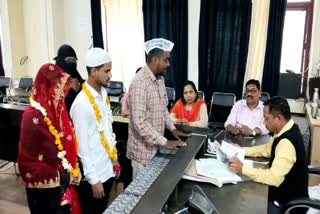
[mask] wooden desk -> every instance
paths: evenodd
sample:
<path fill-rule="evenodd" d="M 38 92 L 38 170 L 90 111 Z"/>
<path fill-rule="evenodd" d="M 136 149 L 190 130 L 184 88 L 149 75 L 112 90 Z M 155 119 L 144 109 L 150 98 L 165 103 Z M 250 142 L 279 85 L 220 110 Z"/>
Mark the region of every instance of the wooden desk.
<path fill-rule="evenodd" d="M 218 130 L 214 130 L 203 129 L 195 133 L 187 140 L 188 146 L 180 149 L 173 155 L 166 157 L 169 161 L 168 163 L 155 180 L 151 179 L 152 183 L 143 194 L 138 194 L 143 187 L 139 187 L 140 183 L 145 184 L 142 186 L 149 186 L 143 178 L 150 177 L 147 172 L 151 172 L 155 171 L 150 164 L 146 166 L 146 172 L 141 173 L 142 180 L 138 180 L 140 175 L 132 182 L 124 192 L 119 195 L 117 199 L 111 204 L 105 212 L 106 214 L 129 213 L 161 213 L 162 209 L 167 202 L 169 210 L 169 213 L 173 213 L 183 207 L 185 202 L 191 194 L 191 189 L 193 185 L 200 185 L 207 195 L 214 204 L 221 214 L 239 213 L 247 214 L 266 213 L 267 209 L 267 198 L 268 190 L 267 186 L 253 181 L 247 181 L 241 182 L 236 185 L 230 184 L 226 184 L 221 188 L 208 184 L 182 180 L 181 179 L 187 166 L 197 155 L 201 155 L 201 147 L 206 144 L 206 135 L 211 136 L 223 137 L 228 136 Z M 241 144 L 256 145 L 267 141 L 267 137 L 256 139 L 253 143 L 246 139 L 245 142 L 236 141 Z M 171 194 L 173 199 L 167 200 Z M 206 133 L 204 137 L 198 134 L 202 134 Z M 158 167 L 156 163 L 154 168 Z M 218 132 L 221 134 L 217 136 Z M 129 191 L 136 190 L 132 192 Z"/>
<path fill-rule="evenodd" d="M 312 118 L 311 113 L 311 106 L 307 103 L 305 107 L 306 109 L 306 115 L 308 122 L 310 130 L 310 135 L 311 143 L 309 147 L 309 158 L 310 162 L 309 164 L 313 166 L 320 166 L 320 117 L 314 118 Z M 309 185 L 311 186 L 316 185 L 320 183 L 320 176 L 313 175 L 309 175 Z"/>
<path fill-rule="evenodd" d="M 310 150 L 310 165 L 319 166 L 320 166 L 320 117 L 317 117 L 317 119 L 311 117 L 311 108 L 309 104 L 308 104 L 304 107 L 306 107 L 306 114 L 309 125 L 311 135 L 310 136 L 311 141 Z"/>

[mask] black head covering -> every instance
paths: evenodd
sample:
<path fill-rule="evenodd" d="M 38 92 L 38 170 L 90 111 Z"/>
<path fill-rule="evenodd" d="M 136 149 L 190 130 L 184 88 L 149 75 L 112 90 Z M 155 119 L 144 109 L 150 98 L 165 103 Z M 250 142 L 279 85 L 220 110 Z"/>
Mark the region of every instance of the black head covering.
<path fill-rule="evenodd" d="M 76 79 L 78 79 L 80 83 L 83 83 L 84 81 L 77 69 L 77 65 L 76 62 L 70 62 L 68 63 L 64 60 L 68 57 L 75 57 L 76 60 L 77 58 L 77 56 L 74 49 L 70 46 L 66 44 L 63 44 L 59 49 L 57 55 L 54 59 L 55 61 L 56 59 L 56 64 L 60 67 L 73 78 Z"/>

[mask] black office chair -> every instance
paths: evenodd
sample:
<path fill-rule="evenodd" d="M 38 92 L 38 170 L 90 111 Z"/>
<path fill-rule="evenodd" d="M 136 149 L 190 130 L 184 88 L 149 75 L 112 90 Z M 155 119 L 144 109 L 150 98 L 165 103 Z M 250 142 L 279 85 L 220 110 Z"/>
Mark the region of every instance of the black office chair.
<path fill-rule="evenodd" d="M 166 91 L 169 103 L 168 101 L 168 109 L 172 109 L 171 108 L 175 102 L 176 98 L 176 96 L 175 89 L 171 87 L 166 87 Z"/>
<path fill-rule="evenodd" d="M 119 81 L 109 81 L 106 87 L 108 95 L 110 99 L 111 104 L 111 108 L 113 115 L 117 115 L 120 114 L 121 110 L 121 108 L 120 101 L 124 94 L 124 89 L 123 82 Z"/>
<path fill-rule="evenodd" d="M 315 199 L 307 198 L 305 199 L 299 199 L 293 200 L 286 204 L 283 209 L 283 213 L 288 214 L 293 210 L 297 208 L 312 208 L 316 210 L 320 211 L 320 201 L 319 199 Z M 320 175 L 320 167 L 309 167 L 309 174 L 311 174 Z"/>
<path fill-rule="evenodd" d="M 205 95 L 203 91 L 198 91 L 197 93 L 198 95 L 199 100 L 200 99 L 205 100 Z"/>
<path fill-rule="evenodd" d="M 210 104 L 209 119 L 209 127 L 220 127 L 220 128 L 224 127 L 224 124 L 228 117 L 232 108 L 232 107 L 236 101 L 236 96 L 232 93 L 231 93 L 214 92 L 212 96 Z"/>
<path fill-rule="evenodd" d="M 261 92 L 260 100 L 263 102 L 264 102 L 270 99 L 270 97 L 269 93 L 265 92 Z"/>
<path fill-rule="evenodd" d="M 107 91 L 109 97 L 111 102 L 114 102 L 119 103 L 124 93 L 124 89 L 123 82 L 119 81 L 109 81 L 106 87 Z"/>

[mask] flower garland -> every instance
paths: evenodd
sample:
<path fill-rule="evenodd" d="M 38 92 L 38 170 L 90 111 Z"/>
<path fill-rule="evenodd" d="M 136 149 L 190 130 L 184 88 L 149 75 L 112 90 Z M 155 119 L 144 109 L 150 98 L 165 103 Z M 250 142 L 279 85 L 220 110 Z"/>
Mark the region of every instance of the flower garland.
<path fill-rule="evenodd" d="M 60 138 L 61 138 L 61 136 L 58 131 L 52 124 L 52 122 L 48 116 L 46 110 L 37 102 L 32 99 L 32 97 L 30 97 L 30 103 L 32 107 L 40 111 L 44 117 L 44 121 L 47 125 L 50 133 L 55 137 L 55 143 L 59 151 L 57 155 L 58 158 L 61 159 L 62 165 L 64 169 L 71 173 L 74 178 L 77 178 L 79 175 L 79 164 L 77 160 L 76 165 L 74 169 L 72 166 L 65 157 L 67 151 L 63 150 L 63 145 Z"/>
<path fill-rule="evenodd" d="M 100 139 L 103 146 L 107 152 L 112 161 L 118 161 L 117 150 L 115 146 L 111 149 L 108 143 L 104 134 L 104 128 L 101 124 L 102 117 L 97 103 L 95 101 L 93 96 L 90 92 L 85 83 L 82 84 L 82 89 L 88 98 L 90 103 L 92 106 L 94 110 L 97 122 L 97 129 L 100 135 Z M 109 119 L 111 122 L 112 124 L 112 114 L 110 108 L 108 113 Z M 115 135 L 113 132 L 112 137 L 112 141 L 114 142 L 114 146 L 115 145 L 116 141 L 115 140 Z M 110 106 L 110 102 L 108 98 L 106 98 L 106 103 L 109 107 Z"/>

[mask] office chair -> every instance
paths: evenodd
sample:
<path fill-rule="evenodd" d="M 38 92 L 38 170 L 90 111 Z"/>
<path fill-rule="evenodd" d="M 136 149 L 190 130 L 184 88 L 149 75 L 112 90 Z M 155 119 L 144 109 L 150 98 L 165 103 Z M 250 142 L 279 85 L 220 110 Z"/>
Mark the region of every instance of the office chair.
<path fill-rule="evenodd" d="M 228 117 L 233 106 L 236 101 L 236 96 L 232 93 L 231 93 L 214 92 L 212 96 L 210 104 L 209 119 L 209 126 L 212 127 L 220 127 L 220 128 L 224 127 L 224 124 Z"/>
<path fill-rule="evenodd" d="M 168 109 L 170 109 L 172 107 L 175 102 L 176 98 L 175 89 L 171 87 L 166 87 L 166 91 L 169 103 L 168 101 Z"/>
<path fill-rule="evenodd" d="M 283 209 L 283 213 L 288 214 L 289 214 L 291 210 L 293 210 L 297 208 L 304 208 L 304 207 L 308 208 L 312 208 L 316 210 L 320 211 L 320 200 L 318 199 L 307 198 L 305 199 L 299 199 L 293 200 L 286 204 Z M 309 174 L 311 174 L 320 175 L 320 167 L 309 167 L 309 171 L 308 169 Z"/>
<path fill-rule="evenodd" d="M 198 91 L 197 93 L 198 95 L 199 100 L 200 99 L 205 100 L 205 95 L 203 91 Z"/>
<path fill-rule="evenodd" d="M 270 99 L 270 97 L 269 93 L 265 92 L 261 92 L 260 100 L 263 102 L 264 102 Z"/>
<path fill-rule="evenodd" d="M 110 96 L 110 101 L 113 102 L 120 102 L 121 97 L 123 96 L 124 90 L 123 82 L 119 81 L 109 81 L 106 87 L 109 98 Z"/>

